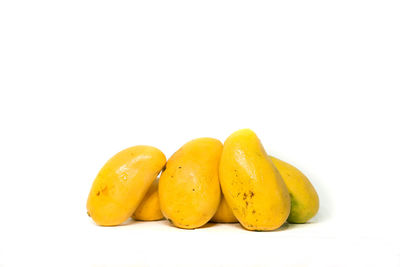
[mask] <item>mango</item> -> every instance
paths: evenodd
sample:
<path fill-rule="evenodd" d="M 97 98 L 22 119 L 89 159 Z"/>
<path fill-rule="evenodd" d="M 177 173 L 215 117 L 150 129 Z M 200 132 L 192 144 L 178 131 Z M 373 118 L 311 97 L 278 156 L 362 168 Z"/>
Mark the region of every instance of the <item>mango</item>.
<path fill-rule="evenodd" d="M 227 138 L 224 144 L 223 150 L 220 162 L 219 175 L 222 190 L 225 198 L 234 215 L 245 229 L 252 230 L 263 231 L 274 230 L 278 228 L 285 222 L 289 215 L 291 202 L 288 190 L 281 176 L 268 156 L 256 134 L 249 129 L 244 129 L 235 132 Z"/>
<path fill-rule="evenodd" d="M 162 173 L 160 177 L 159 188 L 159 193 L 161 210 L 165 218 L 171 221 L 176 227 L 187 229 L 192 229 L 200 227 L 207 223 L 215 213 L 220 202 L 220 197 L 221 193 L 218 176 L 218 169 L 222 148 L 222 143 L 218 140 L 211 138 L 198 138 L 187 143 L 174 153 L 167 162 L 166 168 Z"/>
<path fill-rule="evenodd" d="M 126 149 L 118 153 L 108 160 L 98 174 L 92 185 L 87 202 L 87 213 L 93 219 L 96 224 L 104 226 L 112 226 L 121 224 L 131 216 L 143 199 L 146 193 L 157 176 L 166 163 L 166 158 L 164 154 L 156 148 L 149 146 L 135 146 Z"/>
<path fill-rule="evenodd" d="M 150 188 L 132 216 L 133 219 L 143 221 L 154 221 L 163 219 L 163 216 L 160 207 L 158 189 L 159 179 L 156 179 L 152 184 Z"/>
<path fill-rule="evenodd" d="M 285 162 L 274 157 L 269 156 L 281 175 L 288 189 L 291 199 L 291 209 L 290 214 L 287 220 L 291 223 L 304 223 L 314 217 L 318 211 L 319 207 L 319 198 L 317 193 L 315 189 L 311 183 L 305 175 L 299 170 L 295 167 Z"/>
<path fill-rule="evenodd" d="M 216 213 L 214 215 L 211 220 L 212 222 L 221 223 L 234 223 L 238 222 L 231 209 L 228 205 L 224 197 L 222 195 L 221 199 L 220 204 L 218 208 Z"/>

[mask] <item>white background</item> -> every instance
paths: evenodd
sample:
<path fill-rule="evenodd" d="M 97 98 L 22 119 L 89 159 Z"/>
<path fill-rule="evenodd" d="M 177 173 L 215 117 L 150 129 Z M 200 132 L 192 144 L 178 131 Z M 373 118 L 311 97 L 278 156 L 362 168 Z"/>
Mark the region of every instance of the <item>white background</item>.
<path fill-rule="evenodd" d="M 133 266 L 174 265 L 259 266 L 400 266 L 399 204 L 400 98 L 400 1 L 361 1 L 349 0 L 327 1 L 152 1 L 4 1 L 0 3 L 0 208 L 0 265 L 52 265 L 129 264 Z M 100 168 L 113 154 L 129 146 L 144 144 L 156 146 L 168 157 L 184 143 L 194 138 L 208 136 L 225 140 L 234 130 L 250 127 L 258 134 L 268 152 L 297 166 L 310 178 L 319 193 L 321 205 L 320 213 L 309 224 L 285 227 L 277 232 L 248 232 L 236 225 L 213 225 L 192 231 L 177 229 L 164 222 L 144 223 L 130 222 L 120 227 L 98 227 L 86 216 L 86 199 L 92 182 Z"/>

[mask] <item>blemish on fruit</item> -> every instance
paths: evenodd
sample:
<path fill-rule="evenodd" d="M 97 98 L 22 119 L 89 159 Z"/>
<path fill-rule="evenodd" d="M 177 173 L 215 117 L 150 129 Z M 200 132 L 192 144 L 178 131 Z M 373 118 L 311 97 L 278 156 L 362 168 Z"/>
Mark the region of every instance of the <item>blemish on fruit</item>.
<path fill-rule="evenodd" d="M 249 190 L 249 194 L 250 198 L 253 198 L 254 194 L 254 192 L 250 191 Z"/>
<path fill-rule="evenodd" d="M 244 193 L 243 196 L 243 200 L 246 200 L 247 198 L 247 193 Z"/>
<path fill-rule="evenodd" d="M 291 205 L 292 209 L 298 206 L 299 204 L 295 199 L 295 197 L 294 199 L 290 193 L 291 199 Z"/>
<path fill-rule="evenodd" d="M 100 191 L 97 191 L 96 196 L 99 196 L 100 195 Z"/>
<path fill-rule="evenodd" d="M 101 193 L 106 194 L 108 190 L 108 186 L 104 186 L 101 190 Z"/>

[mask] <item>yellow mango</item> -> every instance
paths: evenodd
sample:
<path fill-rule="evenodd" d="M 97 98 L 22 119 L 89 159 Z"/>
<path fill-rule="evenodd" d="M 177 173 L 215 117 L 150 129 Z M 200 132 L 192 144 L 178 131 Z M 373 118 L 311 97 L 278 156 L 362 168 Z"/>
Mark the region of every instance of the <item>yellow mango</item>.
<path fill-rule="evenodd" d="M 280 173 L 288 189 L 291 199 L 291 209 L 290 214 L 287 220 L 291 223 L 305 223 L 310 219 L 315 216 L 318 211 L 319 207 L 319 200 L 318 195 L 315 189 L 311 183 L 303 173 L 295 167 L 285 162 L 274 157 L 270 156 L 272 161 Z"/>
<path fill-rule="evenodd" d="M 166 168 L 162 173 L 160 177 L 159 188 L 159 193 L 161 210 L 165 218 L 171 221 L 176 227 L 187 229 L 192 229 L 200 227 L 207 223 L 215 213 L 220 202 L 220 197 L 221 193 L 218 176 L 218 170 L 219 162 L 222 150 L 222 143 L 218 140 L 211 138 L 198 138 L 187 143 L 174 153 L 167 162 Z"/>
<path fill-rule="evenodd" d="M 244 228 L 251 230 L 265 231 L 279 228 L 286 220 L 290 211 L 290 197 L 286 186 L 282 178 L 265 151 L 259 139 L 254 132 L 248 129 L 244 129 L 235 132 L 225 141 L 221 158 L 219 172 L 220 181 L 223 194 L 228 204 L 232 209 L 235 216 Z"/>
<path fill-rule="evenodd" d="M 149 146 L 135 146 L 126 149 L 118 153 L 108 160 L 98 174 L 92 185 L 87 202 L 87 210 L 88 214 L 98 225 L 107 226 L 119 225 L 129 218 L 136 209 L 144 197 L 151 185 L 165 165 L 166 159 L 164 154 L 156 148 Z"/>
<path fill-rule="evenodd" d="M 163 219 L 163 215 L 162 215 L 159 202 L 159 198 L 158 189 L 159 179 L 156 179 L 152 184 L 150 188 L 132 216 L 132 218 L 136 220 L 147 221 L 154 221 Z"/>
<path fill-rule="evenodd" d="M 224 197 L 222 195 L 221 198 L 220 204 L 216 212 L 211 220 L 212 222 L 221 223 L 234 223 L 238 222 L 231 209 L 228 205 Z"/>

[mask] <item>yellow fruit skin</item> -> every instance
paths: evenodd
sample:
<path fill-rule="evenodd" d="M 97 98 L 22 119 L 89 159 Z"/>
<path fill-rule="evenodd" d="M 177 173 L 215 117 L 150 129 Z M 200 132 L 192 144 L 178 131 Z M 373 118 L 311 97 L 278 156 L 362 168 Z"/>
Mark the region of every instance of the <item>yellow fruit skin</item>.
<path fill-rule="evenodd" d="M 225 141 L 220 164 L 220 181 L 224 197 L 231 208 L 235 216 L 245 229 L 263 231 L 274 230 L 280 227 L 286 220 L 290 211 L 290 197 L 286 186 L 279 173 L 267 155 L 260 141 L 254 132 L 248 129 L 243 129 L 234 133 Z"/>
<path fill-rule="evenodd" d="M 154 221 L 163 219 L 163 216 L 160 209 L 158 189 L 159 180 L 157 178 L 152 184 L 150 188 L 132 216 L 132 218 L 136 220 L 147 221 Z"/>
<path fill-rule="evenodd" d="M 222 150 L 222 143 L 218 140 L 211 138 L 200 138 L 188 142 L 171 156 L 167 163 L 166 168 L 161 175 L 159 185 L 159 193 L 161 210 L 165 218 L 169 219 L 176 227 L 187 229 L 192 229 L 200 227 L 207 223 L 215 213 L 220 202 L 220 197 L 221 193 L 218 176 L 218 170 L 219 162 Z"/>
<path fill-rule="evenodd" d="M 212 222 L 221 223 L 234 223 L 238 222 L 231 209 L 228 205 L 224 197 L 222 195 L 221 198 L 220 204 L 216 212 L 211 220 Z"/>
<path fill-rule="evenodd" d="M 135 146 L 126 149 L 113 156 L 102 168 L 98 174 L 92 185 L 87 202 L 87 208 L 88 214 L 98 225 L 107 226 L 119 225 L 130 217 L 144 197 L 149 188 L 165 164 L 166 160 L 165 156 L 159 149 L 149 146 Z"/>
<path fill-rule="evenodd" d="M 288 189 L 291 199 L 291 209 L 290 214 L 288 218 L 288 222 L 293 223 L 305 223 L 310 219 L 315 216 L 318 211 L 319 207 L 319 198 L 317 193 L 315 189 L 311 183 L 303 173 L 293 166 L 285 162 L 274 157 L 270 156 L 271 159 L 283 178 Z"/>

